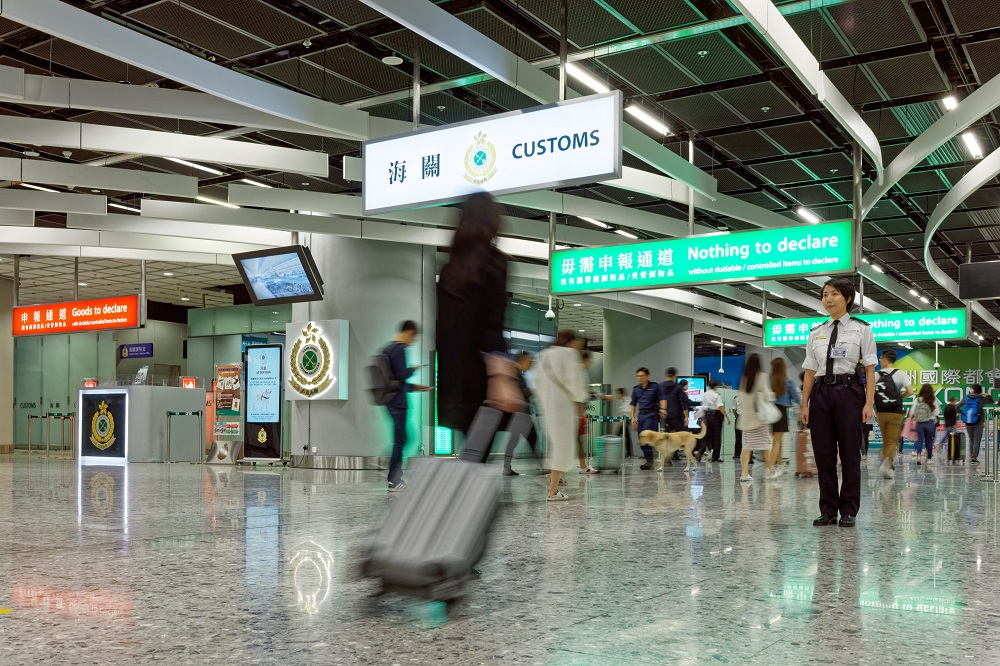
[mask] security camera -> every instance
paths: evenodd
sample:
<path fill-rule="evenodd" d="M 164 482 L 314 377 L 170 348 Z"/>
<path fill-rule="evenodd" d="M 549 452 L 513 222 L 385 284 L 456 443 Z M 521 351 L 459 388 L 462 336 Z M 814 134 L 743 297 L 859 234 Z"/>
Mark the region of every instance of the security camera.
<path fill-rule="evenodd" d="M 63 152 L 62 150 L 62 154 L 65 158 L 69 158 L 72 156 L 73 152 L 70 150 L 64 150 Z"/>
<path fill-rule="evenodd" d="M 545 315 L 544 315 L 546 320 L 551 321 L 555 320 L 556 316 L 555 312 L 551 309 L 550 309 L 546 311 Z"/>

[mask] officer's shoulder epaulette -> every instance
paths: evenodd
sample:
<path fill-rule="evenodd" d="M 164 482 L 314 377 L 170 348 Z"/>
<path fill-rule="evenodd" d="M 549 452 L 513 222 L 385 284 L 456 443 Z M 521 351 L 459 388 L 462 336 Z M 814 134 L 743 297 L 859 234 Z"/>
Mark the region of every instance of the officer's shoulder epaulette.
<path fill-rule="evenodd" d="M 815 325 L 811 330 L 811 331 L 815 331 L 821 327 L 826 323 L 828 323 L 825 321 Z"/>
<path fill-rule="evenodd" d="M 862 325 L 870 327 L 871 326 L 870 322 L 852 316 L 851 319 L 857 322 Z"/>

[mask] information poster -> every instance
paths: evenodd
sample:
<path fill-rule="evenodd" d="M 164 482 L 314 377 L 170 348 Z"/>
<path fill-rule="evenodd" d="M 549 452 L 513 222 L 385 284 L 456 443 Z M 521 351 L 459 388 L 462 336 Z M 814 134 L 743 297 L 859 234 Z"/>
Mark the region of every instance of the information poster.
<path fill-rule="evenodd" d="M 127 454 L 127 391 L 119 390 L 81 391 L 79 397 L 79 430 L 78 437 L 81 459 L 94 458 L 125 461 Z"/>
<path fill-rule="evenodd" d="M 241 401 L 242 385 L 241 381 L 242 365 L 238 363 L 234 364 L 216 365 L 215 369 L 216 403 L 216 416 L 237 417 L 241 416 Z"/>
<path fill-rule="evenodd" d="M 282 351 L 283 347 L 279 343 L 270 345 L 248 346 L 245 353 L 246 376 L 246 426 L 244 432 L 244 458 L 273 460 L 281 458 Z"/>

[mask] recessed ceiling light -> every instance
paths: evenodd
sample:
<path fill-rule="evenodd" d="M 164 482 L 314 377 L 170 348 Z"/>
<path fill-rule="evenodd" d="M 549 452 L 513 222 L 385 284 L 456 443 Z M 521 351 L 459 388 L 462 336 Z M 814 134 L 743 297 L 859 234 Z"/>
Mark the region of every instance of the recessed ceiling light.
<path fill-rule="evenodd" d="M 770 111 L 772 107 L 768 106 L 762 106 L 761 109 L 762 112 L 766 113 Z"/>
<path fill-rule="evenodd" d="M 164 271 L 163 276 L 168 277 L 170 277 L 174 275 L 174 273 L 170 272 L 165 272 Z"/>
<path fill-rule="evenodd" d="M 186 297 L 181 297 L 180 301 L 190 301 L 190 298 Z"/>
<path fill-rule="evenodd" d="M 393 66 L 397 66 L 403 64 L 403 59 L 396 55 L 390 55 L 382 58 L 382 62 L 387 65 Z"/>
<path fill-rule="evenodd" d="M 98 189 L 91 189 L 90 191 L 93 193 L 98 194 L 102 191 Z"/>
<path fill-rule="evenodd" d="M 195 198 L 200 201 L 234 209 L 238 209 L 241 207 L 230 203 L 199 195 Z"/>
<path fill-rule="evenodd" d="M 272 186 L 264 183 L 249 179 L 243 178 L 245 179 L 241 179 L 241 182 L 258 187 L 263 188 L 272 188 Z"/>
<path fill-rule="evenodd" d="M 596 78 L 588 71 L 582 67 L 573 63 L 567 63 L 566 70 L 569 75 L 592 90 L 599 93 L 606 93 L 611 90 L 607 85 Z"/>
<path fill-rule="evenodd" d="M 444 105 L 437 105 L 436 108 L 439 111 L 443 111 L 447 109 L 448 108 Z"/>
<path fill-rule="evenodd" d="M 703 58 L 707 56 L 710 52 L 707 50 L 699 50 L 697 53 L 698 56 Z"/>
<path fill-rule="evenodd" d="M 580 216 L 579 219 L 583 220 L 593 225 L 602 229 L 607 229 L 611 226 L 593 218 Z"/>
<path fill-rule="evenodd" d="M 968 131 L 961 135 L 973 159 L 981 159 L 983 156 L 983 152 L 974 133 L 970 131 Z"/>
<path fill-rule="evenodd" d="M 23 155 L 29 157 L 38 157 L 39 155 L 38 151 L 32 150 L 27 150 L 23 152 Z"/>
<path fill-rule="evenodd" d="M 926 296 L 919 296 L 920 300 L 924 303 L 929 304 L 930 301 L 929 300 Z"/>
<path fill-rule="evenodd" d="M 213 175 L 220 176 L 226 175 L 222 171 L 206 166 L 178 158 L 172 158 L 168 157 L 167 160 L 195 169 L 200 170 Z"/>
<path fill-rule="evenodd" d="M 310 182 L 301 182 L 301 186 L 309 186 L 310 184 Z"/>
<path fill-rule="evenodd" d="M 822 220 L 818 216 L 808 209 L 803 207 L 799 207 L 796 212 L 801 218 L 808 222 L 812 224 L 819 224 Z"/>
<path fill-rule="evenodd" d="M 581 307 L 581 304 L 579 303 L 573 303 L 574 307 Z"/>
<path fill-rule="evenodd" d="M 634 234 L 623 229 L 616 229 L 615 232 L 616 234 L 632 239 L 638 239 L 638 236 Z"/>
<path fill-rule="evenodd" d="M 909 292 L 912 296 L 917 296 L 919 295 L 917 291 L 914 289 L 910 289 Z"/>
<path fill-rule="evenodd" d="M 585 329 L 579 329 L 578 332 L 582 332 L 581 333 L 585 332 Z"/>
<path fill-rule="evenodd" d="M 124 210 L 131 212 L 137 213 L 141 213 L 141 209 L 112 202 L 108 202 L 108 207 L 111 207 Z"/>
<path fill-rule="evenodd" d="M 272 314 L 279 314 L 279 312 L 277 311 L 272 311 Z"/>

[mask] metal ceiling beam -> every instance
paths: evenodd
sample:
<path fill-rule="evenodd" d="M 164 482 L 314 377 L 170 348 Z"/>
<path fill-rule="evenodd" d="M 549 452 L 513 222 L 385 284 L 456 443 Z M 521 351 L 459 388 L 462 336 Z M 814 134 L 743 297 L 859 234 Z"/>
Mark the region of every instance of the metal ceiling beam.
<path fill-rule="evenodd" d="M 292 121 L 205 93 L 192 91 L 129 85 L 116 83 L 26 74 L 20 69 L 0 65 L 0 81 L 8 81 L 15 71 L 20 73 L 20 86 L 0 86 L 0 101 L 52 108 L 100 111 L 131 114 L 264 129 L 340 138 L 343 133 Z"/>
<path fill-rule="evenodd" d="M 938 266 L 930 250 L 932 240 L 935 233 L 948 215 L 952 213 L 961 203 L 983 185 L 1000 175 L 1000 149 L 996 149 L 983 159 L 961 179 L 956 184 L 934 209 L 930 217 L 925 231 L 923 247 L 923 259 L 928 271 L 933 279 L 955 297 L 959 297 L 959 285 Z M 979 302 L 969 302 L 972 311 L 979 315 L 985 322 L 1000 332 L 1000 320 L 994 316 Z M 1000 79 L 1000 75 L 993 80 Z"/>
<path fill-rule="evenodd" d="M 559 100 L 558 82 L 539 68 L 514 54 L 438 6 L 426 0 L 361 0 L 366 4 L 494 77 L 542 103 L 553 103 Z M 623 125 L 623 144 L 625 149 L 636 157 L 698 191 L 709 198 L 714 198 L 717 189 L 715 179 L 627 123 Z"/>
<path fill-rule="evenodd" d="M 275 86 L 220 66 L 130 29 L 99 17 L 58 0 L 3 0 L 0 6 L 0 16 L 28 26 L 86 48 L 233 102 L 296 122 L 339 133 L 343 138 L 364 139 L 368 133 L 368 114 L 363 111 L 350 109 Z"/>
<path fill-rule="evenodd" d="M 865 193 L 863 198 L 862 217 L 866 216 L 882 197 L 908 173 L 936 150 L 972 124 L 995 109 L 1000 106 L 1000 75 L 997 75 L 959 103 L 956 108 L 947 112 L 914 140 L 887 167 L 885 176 L 881 183 L 874 183 Z"/>
<path fill-rule="evenodd" d="M 80 187 L 164 195 L 192 199 L 197 196 L 198 179 L 193 177 L 128 169 L 96 168 L 84 165 L 12 158 L 0 158 L 0 178 L 9 181 L 60 185 L 71 188 Z"/>
<path fill-rule="evenodd" d="M 770 0 L 728 0 L 746 16 L 754 27 L 797 77 L 849 134 L 856 141 L 862 146 L 874 164 L 881 180 L 884 169 L 879 142 L 873 131 L 820 68 L 820 64 L 806 45 Z"/>
<path fill-rule="evenodd" d="M 154 156 L 277 170 L 325 177 L 329 172 L 328 156 L 323 153 L 253 143 L 154 131 L 70 122 L 3 116 L 0 120 L 0 141 L 116 153 L 136 153 Z"/>
<path fill-rule="evenodd" d="M 75 214 L 68 214 L 66 222 L 67 229 L 85 229 L 118 233 L 125 232 L 140 232 L 158 236 L 167 236 L 201 240 L 230 241 L 236 238 L 241 242 L 265 246 L 282 246 L 291 244 L 291 232 L 257 228 L 248 226 L 228 226 L 171 219 L 161 219 L 114 214 L 102 216 Z"/>
<path fill-rule="evenodd" d="M 0 190 L 0 208 L 67 213 L 85 213 L 97 215 L 107 214 L 107 197 L 89 194 L 75 194 L 18 189 Z"/>

